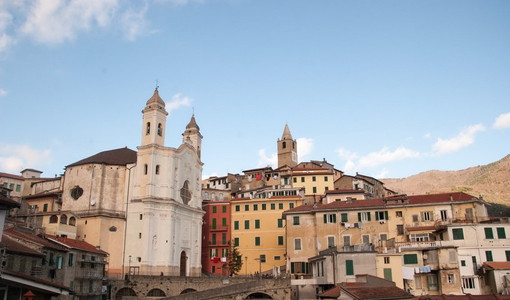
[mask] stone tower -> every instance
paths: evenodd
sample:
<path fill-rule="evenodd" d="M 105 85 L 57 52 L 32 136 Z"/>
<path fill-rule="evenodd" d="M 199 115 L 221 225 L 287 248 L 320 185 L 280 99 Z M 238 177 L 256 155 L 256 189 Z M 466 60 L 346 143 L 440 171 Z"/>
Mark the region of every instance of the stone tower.
<path fill-rule="evenodd" d="M 292 167 L 296 166 L 298 164 L 297 151 L 297 145 L 296 140 L 293 139 L 287 124 L 286 123 L 281 139 L 278 139 L 277 143 L 278 149 L 278 167 L 281 167 L 285 165 Z"/>
<path fill-rule="evenodd" d="M 186 128 L 183 134 L 183 144 L 186 143 L 190 144 L 197 152 L 199 158 L 201 158 L 201 142 L 203 137 L 200 133 L 200 129 L 196 122 L 194 115 L 192 115 L 191 119 Z"/>
<path fill-rule="evenodd" d="M 142 137 L 142 141 L 141 145 L 144 146 L 154 144 L 161 146 L 165 145 L 164 144 L 164 139 L 166 119 L 168 113 L 165 108 L 165 103 L 159 95 L 158 88 L 156 88 L 152 97 L 146 102 L 146 107 L 142 110 L 143 116 Z"/>

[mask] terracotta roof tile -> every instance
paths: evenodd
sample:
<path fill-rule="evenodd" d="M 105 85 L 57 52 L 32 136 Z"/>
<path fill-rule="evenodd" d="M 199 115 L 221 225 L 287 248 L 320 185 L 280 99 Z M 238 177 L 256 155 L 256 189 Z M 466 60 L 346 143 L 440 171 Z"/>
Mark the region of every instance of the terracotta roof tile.
<path fill-rule="evenodd" d="M 488 267 L 495 270 L 510 270 L 510 262 L 506 262 L 506 261 L 504 262 L 485 262 L 483 263 L 484 267 Z"/>
<path fill-rule="evenodd" d="M 322 293 L 318 295 L 320 297 L 337 299 L 340 295 L 340 287 L 338 286 L 336 286 L 332 288 L 327 290 Z"/>
<path fill-rule="evenodd" d="M 9 228 L 4 230 L 4 235 L 7 235 L 14 239 L 20 239 L 28 241 L 34 243 L 36 243 L 44 247 L 52 249 L 59 251 L 65 252 L 69 251 L 67 249 L 59 245 L 49 241 L 39 236 L 33 234 L 20 231 L 12 228 Z"/>
<path fill-rule="evenodd" d="M 326 191 L 326 194 L 344 194 L 361 193 L 366 193 L 362 190 L 346 189 L 336 189 L 334 190 L 330 190 Z"/>
<path fill-rule="evenodd" d="M 15 179 L 22 180 L 26 179 L 24 177 L 17 175 L 6 173 L 0 172 L 0 177 L 5 177 Z"/>
<path fill-rule="evenodd" d="M 8 235 L 3 235 L 0 245 L 3 249 L 4 246 L 8 252 L 12 252 L 29 255 L 34 256 L 44 256 L 42 253 L 25 245 Z"/>
<path fill-rule="evenodd" d="M 395 286 L 388 286 L 370 287 L 366 286 L 362 287 L 347 287 L 343 286 L 345 287 L 341 287 L 341 291 L 344 291 L 352 296 L 356 299 L 360 300 L 377 299 L 410 299 L 414 297 L 404 290 L 399 288 Z"/>
<path fill-rule="evenodd" d="M 66 166 L 66 168 L 80 165 L 91 164 L 97 164 L 120 165 L 126 165 L 130 163 L 135 163 L 137 159 L 137 152 L 132 150 L 126 147 L 112 150 L 104 151 Z"/>
<path fill-rule="evenodd" d="M 20 204 L 17 202 L 1 194 L 0 195 L 0 209 L 5 208 L 9 209 L 15 207 L 20 207 Z"/>
<path fill-rule="evenodd" d="M 473 295 L 469 294 L 465 295 L 446 295 L 442 294 L 444 295 L 426 295 L 413 298 L 413 300 L 510 300 L 510 295 L 489 294 L 485 295 Z"/>
<path fill-rule="evenodd" d="M 27 279 L 30 281 L 32 281 L 44 284 L 62 289 L 69 290 L 70 290 L 69 287 L 62 285 L 58 283 L 46 280 L 23 273 L 18 272 L 10 270 L 4 270 L 3 272 L 5 273 L 13 276 L 22 278 Z"/>
<path fill-rule="evenodd" d="M 108 253 L 100 249 L 98 249 L 94 246 L 84 241 L 62 237 L 57 237 L 51 236 L 53 237 L 46 237 L 49 239 L 63 244 L 69 247 L 69 248 L 76 249 L 84 251 L 96 253 L 106 255 L 108 255 Z"/>

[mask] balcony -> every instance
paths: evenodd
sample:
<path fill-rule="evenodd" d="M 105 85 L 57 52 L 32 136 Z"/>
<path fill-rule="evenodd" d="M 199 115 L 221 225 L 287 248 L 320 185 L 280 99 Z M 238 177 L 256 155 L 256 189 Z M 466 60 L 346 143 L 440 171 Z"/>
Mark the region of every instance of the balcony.
<path fill-rule="evenodd" d="M 227 232 L 229 230 L 229 226 L 227 225 L 224 226 L 222 225 L 218 226 L 210 226 L 209 229 L 210 232 Z"/>

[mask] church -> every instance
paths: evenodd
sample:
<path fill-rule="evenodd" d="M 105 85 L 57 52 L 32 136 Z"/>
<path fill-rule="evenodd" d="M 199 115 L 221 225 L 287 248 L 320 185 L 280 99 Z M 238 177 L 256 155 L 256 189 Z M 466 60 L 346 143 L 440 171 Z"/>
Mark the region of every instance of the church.
<path fill-rule="evenodd" d="M 201 208 L 201 180 L 202 174 L 201 149 L 202 135 L 193 115 L 184 130 L 182 144 L 175 148 L 165 146 L 166 121 L 168 114 L 157 87 L 142 111 L 141 145 L 135 151 L 125 148 L 105 151 L 66 166 L 61 185 L 62 189 L 61 210 L 73 212 L 78 218 L 77 225 L 77 237 L 97 246 L 109 253 L 108 269 L 108 277 L 122 277 L 128 274 L 178 276 L 197 276 L 201 274 L 201 231 L 203 212 Z"/>

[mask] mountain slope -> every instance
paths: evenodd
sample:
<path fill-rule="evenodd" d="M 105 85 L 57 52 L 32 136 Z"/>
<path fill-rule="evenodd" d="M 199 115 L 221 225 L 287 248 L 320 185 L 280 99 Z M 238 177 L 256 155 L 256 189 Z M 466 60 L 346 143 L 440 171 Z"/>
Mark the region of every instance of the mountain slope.
<path fill-rule="evenodd" d="M 433 170 L 417 174 L 406 178 L 394 179 L 379 179 L 384 182 L 386 187 L 392 190 L 410 195 L 445 192 L 456 191 L 462 191 L 475 196 L 483 195 L 484 200 L 495 203 L 510 204 L 510 155 L 508 155 L 500 160 L 489 164 L 456 171 L 443 171 Z"/>

